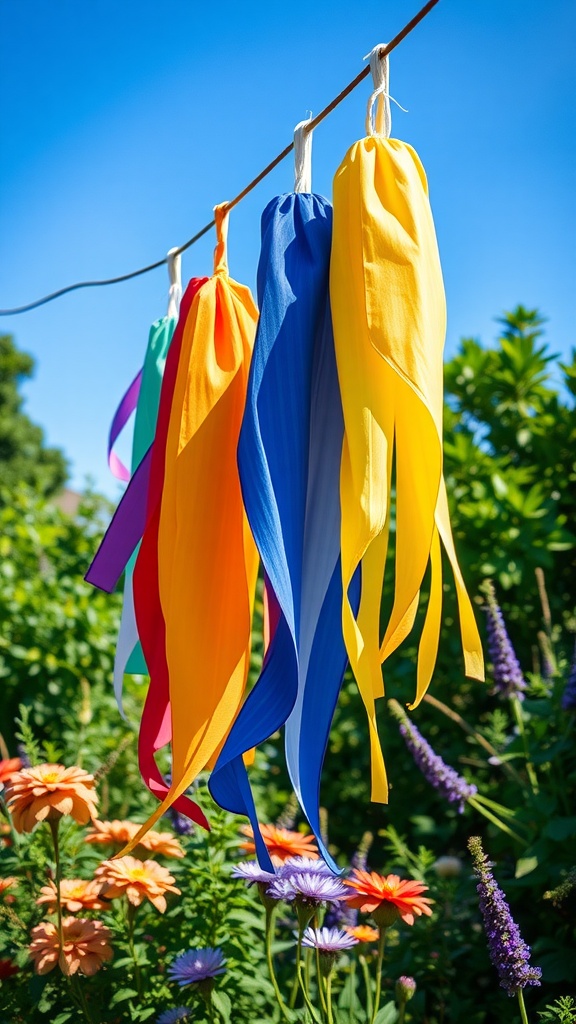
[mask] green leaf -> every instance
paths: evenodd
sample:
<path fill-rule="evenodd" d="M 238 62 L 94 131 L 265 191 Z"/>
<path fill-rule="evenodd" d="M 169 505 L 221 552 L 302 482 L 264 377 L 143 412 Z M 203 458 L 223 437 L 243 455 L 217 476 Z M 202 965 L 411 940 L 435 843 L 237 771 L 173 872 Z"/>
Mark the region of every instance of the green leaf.
<path fill-rule="evenodd" d="M 225 992 L 214 989 L 212 993 L 212 1001 L 214 1006 L 226 1024 L 230 1021 L 231 1007 L 231 1001 L 229 997 Z"/>
<path fill-rule="evenodd" d="M 376 1016 L 374 1024 L 395 1024 L 399 1016 L 399 1012 L 394 1002 L 390 1001 L 381 1008 Z"/>
<path fill-rule="evenodd" d="M 576 835 L 576 817 L 566 817 L 564 818 L 555 818 L 548 822 L 544 829 L 544 834 L 551 839 L 558 841 L 563 841 L 575 835 Z"/>
<path fill-rule="evenodd" d="M 519 858 L 516 864 L 515 874 L 515 878 L 521 878 L 530 873 L 537 868 L 539 862 L 537 856 L 532 856 L 528 857 Z"/>
<path fill-rule="evenodd" d="M 134 998 L 138 996 L 137 990 L 129 988 L 121 988 L 115 992 L 110 1001 L 110 1005 L 112 1006 L 117 1004 L 128 999 Z"/>

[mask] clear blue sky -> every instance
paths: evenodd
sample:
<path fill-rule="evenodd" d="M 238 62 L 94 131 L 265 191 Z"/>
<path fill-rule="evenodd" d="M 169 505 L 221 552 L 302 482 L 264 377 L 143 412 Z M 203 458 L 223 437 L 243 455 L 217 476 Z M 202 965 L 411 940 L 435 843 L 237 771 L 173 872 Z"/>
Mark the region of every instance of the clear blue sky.
<path fill-rule="evenodd" d="M 195 3 L 190 0 L 0 0 L 0 308 L 21 304 L 75 280 L 119 274 L 161 257 L 210 219 L 212 206 L 233 197 L 291 138 L 294 125 L 310 111 L 317 112 L 362 68 L 362 58 L 376 43 L 390 39 L 416 11 L 423 0 L 337 0 L 291 4 L 248 2 Z M 567 355 L 576 340 L 576 86 L 574 62 L 576 6 L 572 0 L 443 0 L 391 57 L 391 92 L 410 113 L 393 108 L 393 134 L 416 147 L 427 171 L 446 283 L 449 315 L 447 353 L 453 352 L 463 334 L 493 339 L 496 315 L 519 302 L 542 309 L 554 349 Z M 73 484 L 80 487 L 87 473 L 112 497 L 120 492 L 106 468 L 105 445 L 109 422 L 121 393 L 141 363 L 150 323 L 166 311 L 168 278 L 164 268 L 130 283 L 75 293 L 37 311 L 0 320 L 0 327 L 37 358 L 36 378 L 26 388 L 28 412 L 72 459 Z M 231 216 L 229 247 L 232 276 L 253 287 L 258 256 L 260 212 L 272 195 L 292 189 L 293 171 L 290 157 Z M 332 176 L 349 145 L 362 136 L 369 84 L 365 81 L 314 134 L 313 189 L 330 196 Z M 213 239 L 210 235 L 183 257 L 184 278 L 211 272 Z"/>

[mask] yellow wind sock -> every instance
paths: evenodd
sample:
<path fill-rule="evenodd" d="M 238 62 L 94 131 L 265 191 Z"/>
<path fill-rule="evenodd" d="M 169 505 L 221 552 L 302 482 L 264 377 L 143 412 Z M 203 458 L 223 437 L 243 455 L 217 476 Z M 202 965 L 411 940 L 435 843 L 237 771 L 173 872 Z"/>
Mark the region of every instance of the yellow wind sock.
<path fill-rule="evenodd" d="M 257 552 L 244 512 L 236 456 L 258 313 L 249 290 L 229 278 L 226 258 L 227 213 L 225 205 L 215 209 L 217 236 L 214 275 L 197 290 L 185 324 L 166 441 L 165 471 L 158 532 L 158 579 L 161 608 L 165 622 L 172 739 L 172 782 L 169 793 L 124 852 L 128 852 L 206 766 L 212 766 L 242 702 L 249 668 L 251 624 L 258 564 Z"/>
<path fill-rule="evenodd" d="M 334 219 L 330 288 L 336 353 L 345 424 L 341 475 L 343 607 L 343 630 L 348 653 L 368 715 L 371 747 L 373 801 L 388 802 L 388 785 L 376 724 L 375 699 L 384 693 L 380 665 L 400 644 L 414 624 L 422 581 L 429 561 L 431 565 L 430 596 L 418 654 L 415 707 L 428 689 L 436 660 L 441 617 L 442 591 L 441 539 L 455 576 L 466 675 L 483 680 L 483 658 L 477 626 L 454 551 L 442 467 L 442 359 L 446 322 L 444 289 L 424 170 L 414 150 L 402 141 L 372 135 L 354 144 L 345 156 L 334 180 Z M 379 615 L 390 524 L 393 453 L 395 462 L 396 517 L 396 556 L 393 606 L 382 644 L 379 635 Z M 362 562 L 362 598 L 356 618 L 346 595 L 358 563 Z"/>

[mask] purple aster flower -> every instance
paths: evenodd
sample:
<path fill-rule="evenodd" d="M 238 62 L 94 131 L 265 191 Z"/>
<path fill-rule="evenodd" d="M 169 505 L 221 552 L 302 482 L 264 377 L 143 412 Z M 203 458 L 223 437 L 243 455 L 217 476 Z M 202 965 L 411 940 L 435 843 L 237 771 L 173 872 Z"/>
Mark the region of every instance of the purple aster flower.
<path fill-rule="evenodd" d="M 576 709 L 576 644 L 568 677 L 562 698 L 561 705 L 563 710 L 570 711 Z"/>
<path fill-rule="evenodd" d="M 302 940 L 302 945 L 308 947 L 317 949 L 326 954 L 337 954 L 356 945 L 359 941 L 351 935 L 336 928 L 323 927 L 319 929 L 309 927 L 305 929 Z"/>
<path fill-rule="evenodd" d="M 287 878 L 298 872 L 314 873 L 330 877 L 336 877 L 323 859 L 319 858 L 314 859 L 303 856 L 296 856 L 287 859 L 278 869 L 279 876 Z"/>
<path fill-rule="evenodd" d="M 358 924 L 358 910 L 351 907 L 346 901 L 329 904 L 324 919 L 324 925 L 331 928 L 354 927 Z"/>
<path fill-rule="evenodd" d="M 317 906 L 325 902 L 333 902 L 349 895 L 349 889 L 334 875 L 329 876 L 315 872 L 298 872 L 291 875 L 286 880 L 295 892 L 295 899 L 310 906 Z"/>
<path fill-rule="evenodd" d="M 231 878 L 241 878 L 250 885 L 256 883 L 264 884 L 268 885 L 275 880 L 276 876 L 272 873 L 262 870 L 257 861 L 247 861 L 236 864 L 231 874 Z"/>
<path fill-rule="evenodd" d="M 192 949 L 177 957 L 168 967 L 168 975 L 181 986 L 197 983 L 225 973 L 225 961 L 221 949 L 208 947 Z"/>
<path fill-rule="evenodd" d="M 191 1013 L 191 1008 L 187 1007 L 181 1006 L 166 1011 L 159 1016 L 156 1021 L 156 1024 L 177 1024 L 177 1022 L 185 1020 L 189 1018 Z"/>
<path fill-rule="evenodd" d="M 502 612 L 497 602 L 492 584 L 487 581 L 483 588 L 486 596 L 485 610 L 487 617 L 487 631 L 488 651 L 493 667 L 493 675 L 496 692 L 505 697 L 516 697 L 523 700 L 526 683 L 516 655 L 507 632 Z"/>
<path fill-rule="evenodd" d="M 418 767 L 426 779 L 451 803 L 455 803 L 459 813 L 463 813 L 466 801 L 477 793 L 477 787 L 469 783 L 451 767 L 447 765 L 422 736 L 417 728 L 409 719 L 397 701 L 391 699 L 388 704 L 391 711 L 400 723 L 399 730 Z"/>
<path fill-rule="evenodd" d="M 194 825 L 192 821 L 184 815 L 177 811 L 173 807 L 168 810 L 168 815 L 171 821 L 172 827 L 177 834 L 182 836 L 192 834 L 194 831 Z"/>
<path fill-rule="evenodd" d="M 290 880 L 282 877 L 276 877 L 266 889 L 266 895 L 273 900 L 284 900 L 291 903 L 296 897 L 296 891 Z"/>
<path fill-rule="evenodd" d="M 530 947 L 523 941 L 518 927 L 512 918 L 509 906 L 492 873 L 490 864 L 482 848 L 481 839 L 473 836 L 468 842 L 468 847 L 473 857 L 474 869 L 479 881 L 477 888 L 479 895 L 479 904 L 483 919 L 491 962 L 497 970 L 500 980 L 500 985 L 512 996 L 528 985 L 540 985 L 541 969 L 530 965 Z"/>

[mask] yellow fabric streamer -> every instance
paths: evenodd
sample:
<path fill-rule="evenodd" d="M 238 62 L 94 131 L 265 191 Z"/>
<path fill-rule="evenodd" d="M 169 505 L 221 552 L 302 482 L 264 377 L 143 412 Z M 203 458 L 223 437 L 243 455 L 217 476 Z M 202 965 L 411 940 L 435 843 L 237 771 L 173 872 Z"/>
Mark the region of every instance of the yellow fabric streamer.
<path fill-rule="evenodd" d="M 336 174 L 334 184 L 334 222 L 330 287 L 336 352 L 345 423 L 345 433 L 341 471 L 343 610 L 343 630 L 350 661 L 368 714 L 372 765 L 372 800 L 388 802 L 388 784 L 376 723 L 375 699 L 383 695 L 381 664 L 403 641 L 414 625 L 423 576 L 431 561 L 430 597 L 419 647 L 415 707 L 422 699 L 430 682 L 436 661 L 441 618 L 442 574 L 440 539 L 447 553 L 455 576 L 466 675 L 484 679 L 482 650 L 473 611 L 456 558 L 450 526 L 442 465 L 443 348 L 446 324 L 445 295 L 424 170 L 414 149 L 399 140 L 370 136 L 351 146 Z M 382 643 L 379 634 L 380 607 L 390 525 L 393 454 L 395 463 L 396 511 L 396 556 L 393 607 Z M 362 562 L 362 595 L 356 619 L 346 595 L 358 563 Z"/>
<path fill-rule="evenodd" d="M 229 278 L 226 257 L 227 215 L 224 206 L 215 208 L 217 243 L 213 276 L 197 292 L 185 326 L 167 438 L 165 475 L 158 538 L 160 600 L 165 621 L 172 727 L 172 784 L 167 796 L 122 853 L 129 851 L 207 765 L 212 767 L 242 702 L 249 668 L 252 616 L 259 559 L 243 507 L 236 457 L 258 312 L 249 290 Z"/>

